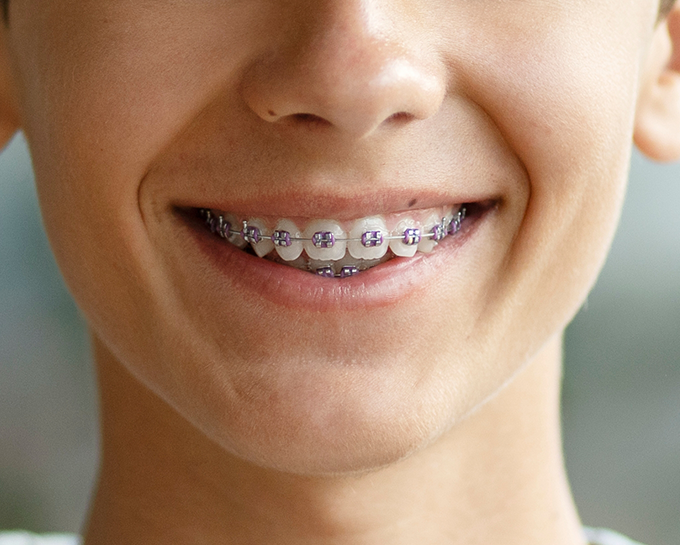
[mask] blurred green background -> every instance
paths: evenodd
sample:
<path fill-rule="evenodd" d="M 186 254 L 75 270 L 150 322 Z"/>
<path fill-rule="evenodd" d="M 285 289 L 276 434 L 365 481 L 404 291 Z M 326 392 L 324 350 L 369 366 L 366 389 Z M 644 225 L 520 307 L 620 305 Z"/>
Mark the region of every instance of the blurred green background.
<path fill-rule="evenodd" d="M 620 228 L 610 257 L 598 283 L 567 333 L 563 407 L 566 461 L 581 515 L 585 524 L 612 527 L 650 545 L 680 545 L 680 166 L 658 166 L 634 155 L 629 192 Z M 23 528 L 38 531 L 78 531 L 83 520 L 97 463 L 96 396 L 84 323 L 64 287 L 41 226 L 28 153 L 23 138 L 18 135 L 0 157 L 0 529 Z"/>

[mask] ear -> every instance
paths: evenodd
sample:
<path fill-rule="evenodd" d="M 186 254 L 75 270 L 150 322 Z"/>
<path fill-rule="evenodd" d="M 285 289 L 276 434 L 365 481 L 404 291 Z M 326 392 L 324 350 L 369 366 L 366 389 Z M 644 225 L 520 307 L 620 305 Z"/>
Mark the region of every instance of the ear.
<path fill-rule="evenodd" d="M 665 19 L 660 22 L 654 34 L 643 76 L 641 90 L 638 100 L 635 123 L 634 140 L 639 150 L 650 158 L 660 161 L 671 161 L 680 159 L 680 2 L 678 2 Z"/>
<path fill-rule="evenodd" d="M 20 127 L 20 123 L 17 105 L 13 88 L 13 81 L 9 58 L 9 53 L 7 45 L 7 29 L 0 18 L 0 151 L 3 148 Z"/>

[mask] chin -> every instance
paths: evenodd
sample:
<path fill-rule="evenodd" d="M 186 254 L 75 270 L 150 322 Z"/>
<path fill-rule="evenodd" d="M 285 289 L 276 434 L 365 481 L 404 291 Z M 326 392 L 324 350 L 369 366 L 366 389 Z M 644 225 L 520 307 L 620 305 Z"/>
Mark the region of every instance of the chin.
<path fill-rule="evenodd" d="M 389 366 L 375 362 L 280 361 L 250 365 L 248 370 L 232 373 L 224 380 L 205 377 L 182 396 L 168 401 L 206 436 L 228 453 L 256 466 L 292 474 L 311 476 L 328 476 L 369 472 L 395 463 L 424 448 L 451 426 L 457 416 L 467 411 L 467 400 L 452 398 L 451 385 L 435 378 L 436 373 L 414 376 L 407 366 L 394 362 Z"/>

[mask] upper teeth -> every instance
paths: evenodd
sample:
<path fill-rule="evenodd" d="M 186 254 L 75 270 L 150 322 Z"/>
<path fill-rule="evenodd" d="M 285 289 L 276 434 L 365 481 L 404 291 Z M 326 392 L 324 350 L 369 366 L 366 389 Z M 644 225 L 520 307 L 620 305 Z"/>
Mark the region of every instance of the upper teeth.
<path fill-rule="evenodd" d="M 356 260 L 373 260 L 376 264 L 390 250 L 397 256 L 411 257 L 418 251 L 428 253 L 446 236 L 459 231 L 466 212 L 463 206 L 452 206 L 445 209 L 397 214 L 391 217 L 373 216 L 356 220 L 348 231 L 339 222 L 332 220 L 312 220 L 303 231 L 290 219 L 278 219 L 273 229 L 268 228 L 267 222 L 257 217 L 239 221 L 233 214 L 204 209 L 199 210 L 211 231 L 241 248 L 249 244 L 258 256 L 262 257 L 274 251 L 282 261 L 291 262 L 298 260 L 304 250 L 310 259 L 329 262 L 314 271 L 325 276 L 350 276 L 358 270 L 357 265 L 344 265 L 336 273 L 334 263 L 344 259 L 347 253 Z"/>

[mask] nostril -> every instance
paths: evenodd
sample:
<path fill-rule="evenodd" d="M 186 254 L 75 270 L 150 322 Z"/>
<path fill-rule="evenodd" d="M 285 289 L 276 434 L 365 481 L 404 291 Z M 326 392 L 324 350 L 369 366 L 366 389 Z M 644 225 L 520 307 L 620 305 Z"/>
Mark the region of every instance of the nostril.
<path fill-rule="evenodd" d="M 393 114 L 384 121 L 387 123 L 405 123 L 411 121 L 415 119 L 414 115 L 407 112 L 397 112 L 397 113 Z"/>
<path fill-rule="evenodd" d="M 299 125 L 303 125 L 309 127 L 327 127 L 332 125 L 332 123 L 323 117 L 309 113 L 297 113 L 284 117 L 290 122 Z M 392 115 L 385 120 L 385 124 L 393 124 L 398 125 L 410 122 L 416 118 L 415 116 L 407 112 L 402 111 Z"/>
<path fill-rule="evenodd" d="M 291 116 L 291 117 L 296 123 L 311 126 L 330 126 L 331 124 L 329 121 L 317 115 L 308 113 L 298 113 Z"/>

